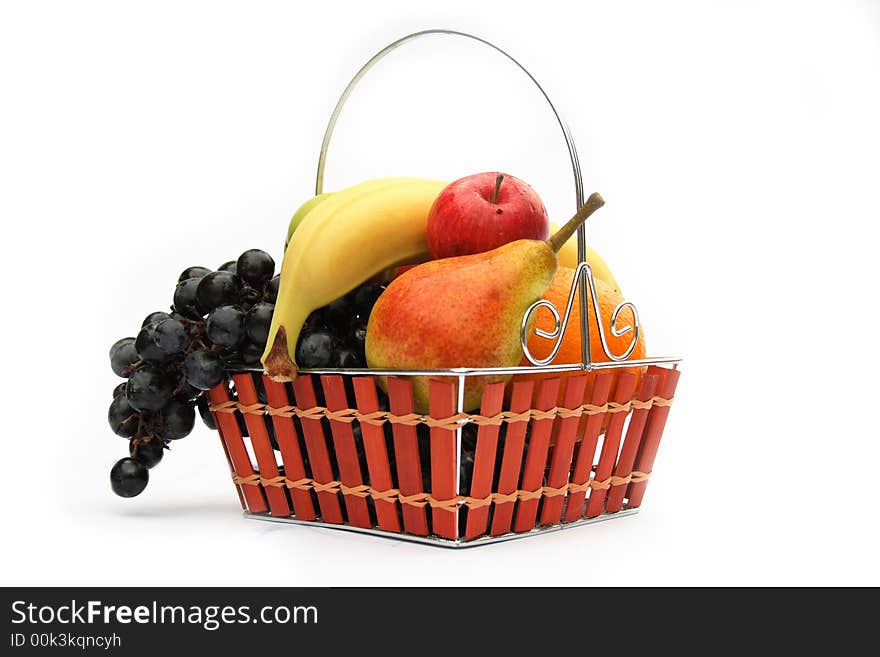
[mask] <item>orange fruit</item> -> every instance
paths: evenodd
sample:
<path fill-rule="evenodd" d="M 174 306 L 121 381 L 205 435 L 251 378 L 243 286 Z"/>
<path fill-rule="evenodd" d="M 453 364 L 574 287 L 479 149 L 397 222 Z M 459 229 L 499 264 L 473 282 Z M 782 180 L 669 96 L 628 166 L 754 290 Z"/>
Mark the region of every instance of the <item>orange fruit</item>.
<path fill-rule="evenodd" d="M 620 293 L 604 281 L 594 277 L 601 318 L 607 343 L 613 355 L 623 354 L 632 342 L 632 330 L 620 336 L 614 336 L 611 330 L 611 317 L 616 307 L 624 301 Z M 551 364 L 556 365 L 581 362 L 580 313 L 577 296 L 572 307 L 571 315 L 558 352 Z M 557 308 L 562 320 L 574 278 L 575 269 L 560 266 L 549 288 L 543 297 Z M 588 295 L 590 353 L 592 362 L 606 362 L 610 360 L 603 350 L 591 299 Z M 536 359 L 546 358 L 551 352 L 556 340 L 539 337 L 533 331 L 528 343 L 529 350 Z M 598 371 L 608 371 L 615 375 L 610 391 L 613 396 L 617 378 L 621 372 L 634 372 L 639 380 L 645 366 L 604 370 L 595 370 L 588 375 L 585 400 L 589 398 Z M 555 320 L 547 309 L 536 310 L 534 326 L 551 333 L 555 327 Z M 582 370 L 562 373 L 540 373 L 516 375 L 513 380 L 533 380 L 537 382 L 549 378 L 582 375 Z M 641 359 L 645 357 L 644 327 L 640 323 L 637 343 L 627 360 Z M 628 308 L 621 311 L 616 323 L 617 327 L 632 326 L 635 318 Z M 559 401 L 561 405 L 565 386 L 560 386 Z M 521 365 L 532 365 L 524 356 Z"/>

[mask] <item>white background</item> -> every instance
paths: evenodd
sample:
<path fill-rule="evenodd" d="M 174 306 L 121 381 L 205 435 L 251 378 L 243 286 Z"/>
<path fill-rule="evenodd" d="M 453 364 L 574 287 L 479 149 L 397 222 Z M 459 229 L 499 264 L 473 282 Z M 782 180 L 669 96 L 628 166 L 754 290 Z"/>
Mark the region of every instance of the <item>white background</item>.
<path fill-rule="evenodd" d="M 4 525 L 0 553 L 2 584 L 191 585 L 523 584 L 880 584 L 877 481 L 878 445 L 877 225 L 880 220 L 880 3 L 867 1 L 789 2 L 388 2 L 365 3 L 8 2 L 0 10 L 0 215 L 4 231 L 2 480 Z M 517 542 L 457 552 L 325 530 L 242 521 L 218 438 L 201 425 L 154 469 L 146 493 L 126 501 L 111 494 L 106 472 L 128 447 L 107 428 L 106 411 L 115 379 L 106 354 L 112 341 L 134 332 L 148 311 L 167 308 L 178 272 L 188 265 L 216 266 L 250 247 L 264 247 L 279 259 L 287 218 L 310 195 L 321 133 L 338 94 L 361 63 L 386 43 L 412 30 L 442 26 L 474 31 L 504 46 L 530 68 L 565 112 L 579 145 L 588 192 L 601 190 L 608 203 L 591 221 L 590 237 L 641 312 L 651 353 L 684 355 L 683 377 L 641 515 Z M 363 81 L 343 116 L 328 164 L 328 189 L 391 173 L 452 178 L 491 168 L 509 171 L 533 184 L 557 221 L 572 211 L 571 178 L 558 128 L 527 81 L 498 56 L 465 42 L 436 39 L 398 51 Z"/>

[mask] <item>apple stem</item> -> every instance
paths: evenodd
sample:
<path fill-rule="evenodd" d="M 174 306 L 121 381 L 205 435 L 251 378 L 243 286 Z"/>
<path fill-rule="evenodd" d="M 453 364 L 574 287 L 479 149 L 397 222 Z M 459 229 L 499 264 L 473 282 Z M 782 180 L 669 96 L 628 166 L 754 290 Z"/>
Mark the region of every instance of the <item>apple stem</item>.
<path fill-rule="evenodd" d="M 605 202 L 600 194 L 597 192 L 592 194 L 572 218 L 553 235 L 546 242 L 556 254 L 578 228 L 582 224 L 597 210 L 603 206 Z"/>
<path fill-rule="evenodd" d="M 504 178 L 504 175 L 499 173 L 496 177 L 494 190 L 492 198 L 490 200 L 491 205 L 497 203 L 500 186 Z"/>

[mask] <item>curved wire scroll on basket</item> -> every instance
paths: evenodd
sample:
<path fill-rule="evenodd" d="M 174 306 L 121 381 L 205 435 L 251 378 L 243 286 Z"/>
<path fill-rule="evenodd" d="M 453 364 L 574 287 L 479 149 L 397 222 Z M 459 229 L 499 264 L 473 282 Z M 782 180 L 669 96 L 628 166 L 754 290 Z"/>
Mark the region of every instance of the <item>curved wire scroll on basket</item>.
<path fill-rule="evenodd" d="M 592 270 L 588 263 L 581 262 L 576 270 L 564 313 L 561 319 L 558 309 L 549 301 L 542 299 L 532 304 L 524 314 L 521 326 L 521 346 L 526 357 L 534 366 L 545 366 L 552 362 L 560 349 L 570 318 L 574 302 L 580 285 L 587 284 L 592 306 L 596 319 L 601 345 L 605 354 L 611 361 L 618 362 L 625 361 L 632 353 L 638 341 L 639 329 L 638 311 L 632 302 L 624 301 L 616 306 L 610 319 L 610 330 L 615 338 L 632 331 L 632 340 L 623 354 L 614 354 L 608 343 Z M 536 358 L 529 349 L 529 327 L 534 315 L 540 307 L 548 309 L 554 318 L 555 328 L 551 333 L 535 327 L 534 333 L 541 338 L 556 340 L 549 355 L 542 359 Z M 633 314 L 633 323 L 620 328 L 616 327 L 621 310 L 628 307 Z M 581 322 L 586 325 L 584 330 L 589 331 L 588 308 L 581 306 Z M 588 370 L 592 364 L 589 349 L 589 340 L 586 344 L 587 349 L 583 356 L 583 362 Z"/>

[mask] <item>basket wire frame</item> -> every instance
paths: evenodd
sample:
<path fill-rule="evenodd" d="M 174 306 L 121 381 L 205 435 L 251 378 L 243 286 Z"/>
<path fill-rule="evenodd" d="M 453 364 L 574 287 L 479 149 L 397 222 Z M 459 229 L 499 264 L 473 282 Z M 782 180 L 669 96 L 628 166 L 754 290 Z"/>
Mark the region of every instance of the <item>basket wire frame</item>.
<path fill-rule="evenodd" d="M 467 367 L 444 369 L 383 370 L 367 368 L 329 368 L 301 370 L 298 380 L 309 380 L 308 388 L 314 390 L 310 379 L 319 379 L 324 383 L 350 377 L 352 381 L 369 377 L 390 376 L 400 381 L 412 376 L 424 376 L 447 382 L 454 387 L 454 404 L 448 410 L 463 416 L 465 382 L 468 377 L 510 375 L 535 373 L 548 374 L 565 374 L 569 386 L 577 379 L 586 379 L 588 374 L 595 372 L 594 376 L 617 369 L 649 366 L 649 373 L 668 369 L 657 367 L 661 365 L 672 366 L 673 375 L 665 377 L 672 380 L 670 391 L 673 391 L 678 378 L 677 368 L 681 358 L 661 357 L 626 360 L 635 348 L 639 332 L 638 314 L 635 306 L 627 301 L 617 305 L 610 319 L 610 329 L 615 338 L 631 332 L 631 343 L 621 355 L 612 353 L 605 334 L 592 270 L 586 261 L 587 246 L 585 229 L 582 224 L 576 231 L 580 264 L 576 272 L 566 307 L 561 314 L 550 302 L 543 300 L 536 301 L 524 314 L 521 327 L 521 342 L 525 355 L 532 365 L 524 366 L 480 368 Z M 586 491 L 579 491 L 558 501 L 571 507 L 574 500 L 582 500 L 586 512 L 580 518 L 570 512 L 563 518 L 561 506 L 559 510 L 560 522 L 543 523 L 537 518 L 538 506 L 542 499 L 534 500 L 535 520 L 531 527 L 520 526 L 496 536 L 487 529 L 486 534 L 464 540 L 457 529 L 448 538 L 437 534 L 422 535 L 408 531 L 408 527 L 401 527 L 399 531 L 390 531 L 372 526 L 357 526 L 351 522 L 343 523 L 340 512 L 330 513 L 333 517 L 328 519 L 321 499 L 327 499 L 326 490 L 313 494 L 321 512 L 292 515 L 291 509 L 297 497 L 302 508 L 306 497 L 290 488 L 289 499 L 283 506 L 288 508 L 288 513 L 277 514 L 266 506 L 272 506 L 272 497 L 279 509 L 282 489 L 276 486 L 240 485 L 240 481 L 258 476 L 253 466 L 253 459 L 246 451 L 237 419 L 234 429 L 228 414 L 214 411 L 214 415 L 230 466 L 238 483 L 237 488 L 246 517 L 277 522 L 287 522 L 336 528 L 450 547 L 465 547 L 518 538 L 635 514 L 638 510 L 645 481 L 600 491 L 592 490 L 587 501 Z M 361 67 L 343 91 L 330 117 L 322 141 L 317 168 L 315 190 L 316 195 L 323 192 L 324 175 L 330 142 L 338 119 L 347 100 L 357 84 L 372 67 L 391 52 L 408 42 L 426 37 L 460 37 L 484 44 L 499 53 L 524 72 L 544 97 L 560 128 L 568 151 L 574 179 L 576 210 L 584 205 L 584 190 L 580 164 L 575 144 L 568 126 L 544 89 L 527 69 L 507 52 L 487 40 L 469 33 L 445 29 L 429 29 L 404 36 L 380 50 Z M 598 464 L 590 456 L 589 463 L 572 463 L 565 476 L 572 476 L 576 467 L 589 467 L 599 477 L 601 469 L 607 470 L 616 465 L 627 465 L 625 461 L 635 461 L 644 455 L 644 462 L 652 466 L 657 444 L 647 445 L 649 454 L 634 453 L 635 449 L 644 450 L 641 432 L 646 431 L 645 424 L 650 421 L 649 414 L 635 412 L 612 416 L 608 427 L 614 427 L 617 442 L 627 420 L 629 428 L 625 442 L 618 444 L 612 458 L 610 446 L 604 443 Z M 260 418 L 244 411 L 244 422 L 251 439 L 251 453 L 255 453 L 260 478 L 263 482 L 267 473 L 275 478 L 281 477 L 279 468 L 270 445 L 265 423 L 276 421 L 270 415 Z M 232 378 L 234 382 L 232 392 L 220 386 L 209 392 L 212 405 L 217 406 L 236 398 L 239 410 L 258 404 L 254 383 L 246 383 L 263 378 L 267 394 L 273 384 L 265 377 L 256 377 L 262 372 L 255 368 L 236 371 Z M 581 363 L 550 365 L 558 352 L 576 299 L 580 310 Z M 542 308 L 551 313 L 556 328 L 552 331 L 534 330 L 539 337 L 554 341 L 551 353 L 543 359 L 536 359 L 528 349 L 529 329 L 534 315 Z M 454 431 L 454 496 L 463 496 L 460 476 L 460 464 L 463 457 L 462 432 L 469 419 L 461 419 Z M 601 346 L 608 360 L 594 362 L 590 349 L 588 312 L 591 305 L 596 316 Z M 589 514 L 586 509 L 596 510 L 596 499 L 606 497 L 606 492 L 615 511 Z M 306 452 L 318 447 L 318 425 L 310 425 L 311 443 L 307 436 L 301 436 L 307 445 Z M 653 428 L 654 443 L 658 442 L 668 411 L 666 407 L 656 419 L 660 432 Z M 630 309 L 633 324 L 620 327 L 616 326 L 619 316 L 626 309 Z M 572 431 L 569 448 L 586 452 L 587 445 L 581 444 Z M 633 489 L 639 490 L 636 504 L 630 495 L 628 508 L 623 505 L 625 490 L 631 494 Z M 303 408 L 300 399 L 304 386 L 300 385 L 294 393 L 298 407 Z M 331 433 L 335 442 L 337 425 L 331 422 Z M 301 434 L 306 431 L 305 425 L 312 422 L 303 417 Z M 631 440 L 630 432 L 635 428 L 640 435 Z M 287 478 L 288 463 L 283 458 L 285 471 L 283 478 Z M 522 503 L 516 503 L 518 507 L 531 504 L 532 500 Z M 314 404 L 318 401 L 312 392 L 310 401 Z M 622 401 L 628 403 L 634 390 Z M 321 443 L 327 438 L 321 429 Z M 652 376 L 650 380 L 656 383 L 658 376 Z M 252 399 L 243 399 L 253 391 Z M 547 426 L 548 451 L 550 430 Z M 347 506 L 349 496 L 343 495 Z M 610 386 L 610 377 L 606 377 L 606 383 Z M 556 502 L 550 505 L 555 510 Z M 575 459 L 573 452 L 569 460 Z M 434 437 L 432 428 L 431 444 Z M 583 461 L 582 454 L 577 459 Z M 536 426 L 534 421 L 528 425 Z M 550 422 L 561 422 L 557 419 Z"/>

